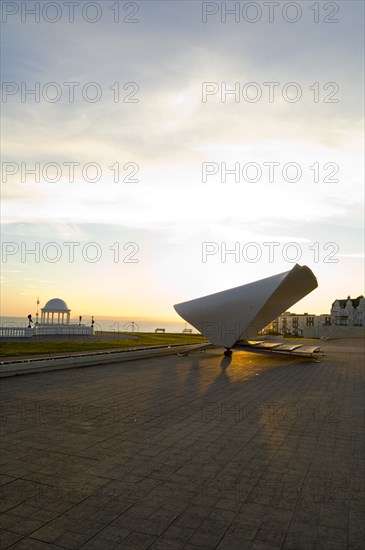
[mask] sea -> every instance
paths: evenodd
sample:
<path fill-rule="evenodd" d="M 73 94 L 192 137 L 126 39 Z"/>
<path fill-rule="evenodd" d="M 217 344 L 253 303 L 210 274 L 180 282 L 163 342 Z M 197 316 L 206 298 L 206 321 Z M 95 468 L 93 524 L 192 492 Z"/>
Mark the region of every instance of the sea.
<path fill-rule="evenodd" d="M 111 317 L 112 318 L 94 316 L 94 328 L 96 331 L 111 332 L 141 332 L 154 333 L 156 328 L 165 329 L 165 333 L 182 333 L 184 329 L 192 329 L 192 333 L 198 334 L 197 330 L 182 320 L 173 321 L 169 320 L 149 318 Z M 0 326 L 21 327 L 28 327 L 28 319 L 23 317 L 0 316 Z M 92 320 L 90 316 L 86 316 L 82 318 L 81 323 L 90 326 Z M 71 318 L 71 324 L 79 324 L 79 318 L 77 317 Z M 33 323 L 37 319 L 33 317 Z"/>

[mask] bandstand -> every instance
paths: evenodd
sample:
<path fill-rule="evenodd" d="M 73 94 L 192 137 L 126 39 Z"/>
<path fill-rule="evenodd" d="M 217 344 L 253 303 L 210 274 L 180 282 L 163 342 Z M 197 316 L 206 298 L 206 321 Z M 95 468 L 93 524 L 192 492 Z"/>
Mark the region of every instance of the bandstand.
<path fill-rule="evenodd" d="M 92 321 L 91 326 L 89 325 L 81 324 L 81 315 L 79 318 L 80 322 L 78 324 L 70 322 L 70 317 L 71 311 L 64 300 L 57 298 L 51 298 L 41 309 L 41 318 L 40 322 L 35 324 L 34 329 L 35 335 L 50 336 L 58 335 L 57 336 L 79 335 L 89 336 L 94 334 L 94 324 Z"/>
<path fill-rule="evenodd" d="M 70 315 L 71 311 L 64 300 L 57 298 L 53 298 L 47 302 L 43 308 L 41 308 L 41 324 L 65 324 L 70 325 Z"/>

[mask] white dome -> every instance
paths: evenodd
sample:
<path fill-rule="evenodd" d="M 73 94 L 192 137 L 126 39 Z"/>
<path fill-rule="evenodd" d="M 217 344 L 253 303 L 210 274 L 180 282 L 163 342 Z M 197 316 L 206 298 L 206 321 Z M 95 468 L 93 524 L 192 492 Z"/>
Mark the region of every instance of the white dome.
<path fill-rule="evenodd" d="M 69 312 L 71 311 L 68 307 L 64 300 L 58 298 L 54 298 L 50 300 L 49 300 L 46 304 L 42 309 L 42 311 L 57 312 Z"/>

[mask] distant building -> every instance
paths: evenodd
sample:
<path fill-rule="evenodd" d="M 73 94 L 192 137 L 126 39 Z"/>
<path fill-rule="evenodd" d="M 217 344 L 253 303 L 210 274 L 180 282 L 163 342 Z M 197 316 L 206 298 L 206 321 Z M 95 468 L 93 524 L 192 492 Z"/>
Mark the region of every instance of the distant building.
<path fill-rule="evenodd" d="M 90 327 L 81 323 L 81 315 L 79 318 L 79 324 L 69 322 L 71 311 L 64 300 L 58 298 L 50 299 L 41 310 L 41 321 L 34 326 L 34 334 L 39 335 L 55 335 L 59 336 L 72 335 L 84 335 L 89 336 L 94 333 L 93 322 Z"/>
<path fill-rule="evenodd" d="M 62 324 L 70 324 L 70 313 L 71 311 L 64 300 L 58 298 L 54 298 L 49 300 L 41 310 L 41 324 L 55 324 L 53 323 Z"/>
<path fill-rule="evenodd" d="M 28 315 L 29 327 L 14 325 L 0 327 L 0 338 L 29 338 L 33 336 L 92 336 L 94 333 L 94 321 L 93 317 L 90 325 L 81 324 L 81 315 L 79 318 L 79 324 L 70 323 L 70 317 L 71 311 L 64 300 L 57 298 L 53 298 L 47 302 L 41 310 L 41 319 L 38 323 L 38 307 L 36 317 L 37 321 L 31 328 L 32 316 Z M 39 300 L 36 301 L 38 306 Z"/>
<path fill-rule="evenodd" d="M 268 334 L 280 334 L 285 336 L 310 337 L 340 336 L 347 337 L 357 337 L 360 333 L 356 330 L 360 327 L 365 327 L 365 300 L 363 295 L 351 300 L 350 296 L 346 299 L 339 299 L 334 301 L 330 313 L 318 315 L 308 313 L 300 314 L 292 313 L 288 311 L 283 313 L 276 319 L 269 324 L 262 332 Z M 352 328 L 342 329 L 342 327 L 354 327 Z"/>
<path fill-rule="evenodd" d="M 308 313 L 300 314 L 285 312 L 266 327 L 264 332 L 268 333 L 281 334 L 288 336 L 304 336 L 310 326 L 313 332 L 314 327 L 318 329 L 319 325 L 330 326 L 331 322 L 331 318 L 329 314 L 317 315 Z"/>
<path fill-rule="evenodd" d="M 362 295 L 352 300 L 349 295 L 346 299 L 338 299 L 333 302 L 331 310 L 331 323 L 335 326 L 365 326 L 365 300 Z"/>

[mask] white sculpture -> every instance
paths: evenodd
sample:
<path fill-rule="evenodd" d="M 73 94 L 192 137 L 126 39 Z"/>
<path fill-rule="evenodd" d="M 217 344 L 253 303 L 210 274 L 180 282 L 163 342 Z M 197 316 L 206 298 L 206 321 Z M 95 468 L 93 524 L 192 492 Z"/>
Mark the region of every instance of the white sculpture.
<path fill-rule="evenodd" d="M 246 342 L 256 336 L 259 330 L 263 328 L 282 313 L 318 286 L 317 280 L 312 271 L 306 266 L 296 265 L 289 271 L 282 273 L 244 285 L 174 305 L 176 312 L 205 336 L 213 345 L 227 348 L 226 356 L 231 354 L 230 349 L 241 342 Z"/>

